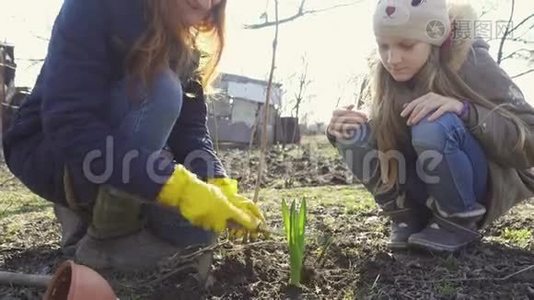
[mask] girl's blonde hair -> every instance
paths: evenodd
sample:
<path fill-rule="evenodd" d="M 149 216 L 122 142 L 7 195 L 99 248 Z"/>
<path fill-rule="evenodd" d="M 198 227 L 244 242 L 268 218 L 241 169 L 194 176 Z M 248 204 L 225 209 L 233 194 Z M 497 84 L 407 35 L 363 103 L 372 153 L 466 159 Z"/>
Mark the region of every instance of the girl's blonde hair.
<path fill-rule="evenodd" d="M 146 84 L 150 82 L 157 71 L 169 66 L 182 78 L 199 77 L 206 88 L 214 77 L 216 67 L 219 63 L 224 45 L 224 33 L 226 0 L 222 0 L 218 5 L 214 7 L 208 20 L 194 28 L 184 27 L 178 18 L 176 0 L 144 0 L 148 28 L 136 43 L 127 58 L 126 69 L 129 74 Z"/>
<path fill-rule="evenodd" d="M 426 63 L 411 81 L 412 87 L 405 83 L 396 82 L 382 64 L 377 54 L 371 60 L 371 70 L 368 91 L 370 98 L 370 115 L 374 125 L 373 133 L 376 137 L 379 154 L 382 178 L 386 189 L 397 183 L 399 175 L 399 163 L 391 157 L 391 151 L 403 149 L 407 146 L 412 146 L 409 137 L 409 130 L 404 119 L 400 115 L 402 105 L 430 92 L 458 99 L 463 99 L 495 111 L 511 121 L 516 125 L 519 133 L 519 142 L 514 146 L 523 149 L 528 129 L 524 122 L 514 114 L 512 110 L 508 109 L 509 104 L 505 103 L 498 105 L 490 101 L 469 87 L 466 83 L 447 63 L 453 53 L 442 52 L 440 48 L 434 45 Z"/>

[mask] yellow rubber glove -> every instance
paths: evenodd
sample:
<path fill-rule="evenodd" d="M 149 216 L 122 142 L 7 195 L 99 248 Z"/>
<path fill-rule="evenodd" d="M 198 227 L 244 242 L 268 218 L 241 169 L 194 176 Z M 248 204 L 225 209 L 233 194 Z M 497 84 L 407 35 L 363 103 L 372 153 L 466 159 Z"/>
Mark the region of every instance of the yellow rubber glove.
<path fill-rule="evenodd" d="M 208 179 L 208 183 L 212 184 L 220 188 L 229 201 L 237 207 L 246 211 L 252 214 L 263 222 L 265 222 L 264 216 L 259 207 L 252 201 L 238 194 L 238 184 L 236 180 L 228 178 L 212 178 Z"/>
<path fill-rule="evenodd" d="M 158 196 L 158 201 L 162 204 L 177 208 L 186 219 L 190 221 L 193 225 L 201 227 L 206 230 L 210 230 L 219 233 L 225 230 L 228 226 L 230 221 L 234 222 L 245 230 L 251 232 L 257 231 L 262 220 L 251 213 L 232 204 L 218 187 L 204 182 L 199 179 L 184 167 L 178 164 L 175 168 L 174 172 L 164 185 Z"/>

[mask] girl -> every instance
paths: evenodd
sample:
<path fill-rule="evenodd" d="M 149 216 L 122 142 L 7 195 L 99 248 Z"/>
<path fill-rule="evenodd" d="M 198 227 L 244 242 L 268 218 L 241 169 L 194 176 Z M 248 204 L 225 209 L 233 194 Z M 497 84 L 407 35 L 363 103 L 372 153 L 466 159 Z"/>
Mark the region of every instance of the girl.
<path fill-rule="evenodd" d="M 63 229 L 62 245 L 80 262 L 96 268 L 137 269 L 155 266 L 157 261 L 185 247 L 212 243 L 214 235 L 232 224 L 236 225 L 241 234 L 256 232 L 264 220 L 261 212 L 252 202 L 238 194 L 236 182 L 226 177 L 222 166 L 215 154 L 206 126 L 206 107 L 203 90 L 212 77 L 224 44 L 225 0 L 65 0 L 53 29 L 47 58 L 32 93 L 18 111 L 4 139 L 6 161 L 11 171 L 33 192 L 57 204 L 55 210 Z M 168 146 L 177 163 L 172 162 L 162 149 Z"/>
<path fill-rule="evenodd" d="M 378 48 L 376 57 L 372 59 L 369 90 L 371 105 L 370 116 L 351 107 L 335 111 L 327 131 L 329 138 L 336 146 L 356 176 L 373 195 L 378 205 L 392 220 L 390 239 L 388 245 L 392 248 L 415 246 L 437 251 L 455 251 L 480 238 L 478 230 L 502 215 L 512 206 L 534 195 L 534 109 L 526 102 L 522 94 L 510 78 L 488 54 L 488 44 L 456 30 L 450 25 L 465 22 L 475 26 L 475 13 L 470 6 L 455 4 L 448 5 L 444 0 L 379 0 L 374 15 L 374 32 Z"/>

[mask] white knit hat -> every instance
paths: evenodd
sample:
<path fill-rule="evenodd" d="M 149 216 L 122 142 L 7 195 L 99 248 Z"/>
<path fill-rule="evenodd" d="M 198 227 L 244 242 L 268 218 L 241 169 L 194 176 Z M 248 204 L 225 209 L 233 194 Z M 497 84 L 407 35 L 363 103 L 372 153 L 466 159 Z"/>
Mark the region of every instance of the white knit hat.
<path fill-rule="evenodd" d="M 451 29 L 446 0 L 378 0 L 373 19 L 375 35 L 400 37 L 405 38 L 414 39 L 432 44 L 440 47 L 448 37 Z"/>

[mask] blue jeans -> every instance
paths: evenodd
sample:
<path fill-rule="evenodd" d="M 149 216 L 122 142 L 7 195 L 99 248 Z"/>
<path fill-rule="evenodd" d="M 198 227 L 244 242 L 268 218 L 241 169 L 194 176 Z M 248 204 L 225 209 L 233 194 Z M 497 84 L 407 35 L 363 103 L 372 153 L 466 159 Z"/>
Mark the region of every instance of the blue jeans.
<path fill-rule="evenodd" d="M 137 84 L 132 84 L 126 79 L 119 82 L 113 89 L 109 112 L 107 116 L 108 121 L 119 135 L 127 136 L 135 141 L 142 147 L 152 151 L 159 151 L 164 148 L 181 111 L 183 93 L 181 83 L 172 71 L 168 70 L 157 73 L 149 88 L 141 90 Z M 166 208 L 154 203 L 145 204 L 143 211 L 149 228 L 157 236 L 178 246 L 187 246 L 211 243 L 215 237 L 213 233 L 194 226 L 185 219 L 175 210 Z"/>
<path fill-rule="evenodd" d="M 423 206 L 429 196 L 435 199 L 441 209 L 450 214 L 473 210 L 475 203 L 483 203 L 487 192 L 488 164 L 484 151 L 456 114 L 452 113 L 446 113 L 435 121 L 429 122 L 426 118 L 410 128 L 411 137 L 410 146 L 404 149 L 399 149 L 401 163 L 399 170 L 399 186 L 406 194 L 410 201 L 405 206 Z M 354 174 L 371 193 L 375 193 L 380 182 L 380 171 L 377 151 L 375 142 L 371 139 L 372 133 L 369 124 L 365 124 L 352 134 L 352 139 L 337 142 L 338 148 Z M 394 191 L 374 196 L 378 204 L 383 207 L 392 203 L 398 206 L 392 197 L 398 195 L 400 191 Z"/>
<path fill-rule="evenodd" d="M 109 123 L 120 135 L 125 136 L 147 149 L 151 151 L 158 151 L 163 149 L 180 114 L 182 106 L 182 87 L 176 76 L 170 69 L 157 74 L 148 89 L 141 88 L 140 86 L 125 79 L 119 82 L 112 90 L 112 97 L 107 118 Z"/>

